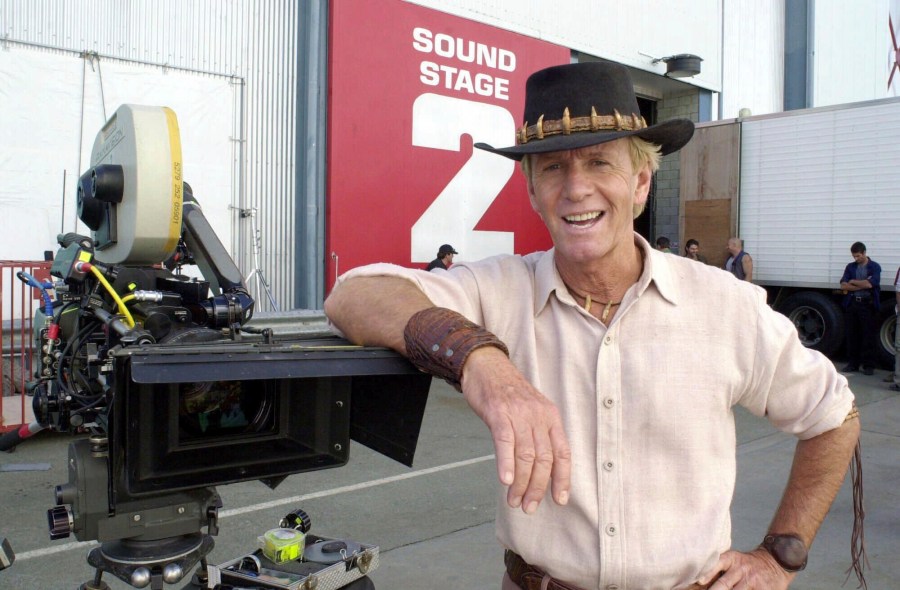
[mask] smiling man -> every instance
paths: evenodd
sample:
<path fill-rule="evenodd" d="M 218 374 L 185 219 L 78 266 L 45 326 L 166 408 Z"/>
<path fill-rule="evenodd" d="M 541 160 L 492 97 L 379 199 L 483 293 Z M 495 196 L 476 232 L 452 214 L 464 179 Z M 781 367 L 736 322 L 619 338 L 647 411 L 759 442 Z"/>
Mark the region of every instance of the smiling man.
<path fill-rule="evenodd" d="M 693 135 L 693 123 L 677 119 L 649 127 L 641 117 L 626 68 L 597 62 L 553 67 L 534 73 L 527 82 L 525 114 L 513 147 L 475 146 L 521 162 L 532 207 L 548 228 L 555 247 L 525 256 L 506 255 L 454 265 L 447 273 L 429 273 L 383 264 L 356 269 L 343 276 L 326 302 L 325 311 L 335 326 L 354 342 L 391 347 L 405 355 L 422 370 L 454 384 L 491 431 L 497 458 L 498 492 L 497 537 L 507 550 L 503 589 L 785 589 L 806 564 L 806 553 L 842 482 L 859 434 L 859 421 L 847 383 L 826 358 L 801 346 L 792 323 L 766 306 L 764 291 L 719 269 L 656 251 L 634 231 L 634 219 L 644 207 L 660 156 L 679 150 Z M 734 405 L 740 405 L 800 438 L 787 488 L 760 548 L 732 548 L 729 509 L 736 481 Z"/>

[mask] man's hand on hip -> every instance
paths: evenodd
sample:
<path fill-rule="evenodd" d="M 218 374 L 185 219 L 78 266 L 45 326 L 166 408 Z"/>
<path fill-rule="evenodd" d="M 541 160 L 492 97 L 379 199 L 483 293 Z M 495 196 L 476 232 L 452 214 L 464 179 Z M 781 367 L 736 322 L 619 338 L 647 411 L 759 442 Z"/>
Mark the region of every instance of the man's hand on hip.
<path fill-rule="evenodd" d="M 549 482 L 554 500 L 559 505 L 567 504 L 570 487 L 571 453 L 559 412 L 555 405 L 528 382 L 502 351 L 493 347 L 483 347 L 472 352 L 465 364 L 461 383 L 464 396 L 470 406 L 490 429 L 495 448 L 498 476 L 502 484 L 509 486 L 507 501 L 512 508 L 521 507 L 527 513 L 533 513 L 546 494 Z"/>
<path fill-rule="evenodd" d="M 745 553 L 731 550 L 721 555 L 717 564 L 699 583 L 704 585 L 715 579 L 715 583 L 710 586 L 708 590 L 786 590 L 789 586 L 796 574 L 785 571 L 765 549 L 759 548 L 751 552 Z"/>

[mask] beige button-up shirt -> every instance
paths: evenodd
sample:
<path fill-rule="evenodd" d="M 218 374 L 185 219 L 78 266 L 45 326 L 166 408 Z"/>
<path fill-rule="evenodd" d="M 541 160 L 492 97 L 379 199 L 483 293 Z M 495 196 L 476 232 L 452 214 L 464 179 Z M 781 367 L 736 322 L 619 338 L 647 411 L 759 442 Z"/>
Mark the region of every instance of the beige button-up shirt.
<path fill-rule="evenodd" d="M 508 346 L 512 360 L 525 376 L 559 408 L 572 450 L 572 482 L 569 504 L 559 507 L 548 496 L 533 516 L 506 506 L 505 487 L 498 485 L 497 536 L 501 543 L 558 578 L 588 589 L 672 590 L 694 583 L 731 545 L 730 507 L 736 476 L 736 439 L 732 408 L 736 403 L 769 420 L 778 428 L 805 440 L 841 425 L 854 400 L 846 381 L 823 356 L 802 346 L 790 321 L 767 306 L 764 291 L 719 269 L 655 251 L 637 234 L 634 238 L 644 254 L 644 270 L 608 327 L 587 313 L 570 296 L 555 267 L 553 250 L 523 256 L 499 256 L 476 262 L 455 264 L 448 272 L 424 272 L 381 263 L 353 270 L 344 275 L 401 275 L 418 285 L 436 305 L 452 308 L 499 336 Z"/>

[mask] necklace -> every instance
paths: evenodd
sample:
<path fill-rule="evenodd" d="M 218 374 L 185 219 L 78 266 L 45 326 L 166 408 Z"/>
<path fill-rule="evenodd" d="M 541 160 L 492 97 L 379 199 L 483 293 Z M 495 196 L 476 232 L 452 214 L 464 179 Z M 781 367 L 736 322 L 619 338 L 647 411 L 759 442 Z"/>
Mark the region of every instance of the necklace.
<path fill-rule="evenodd" d="M 604 302 L 592 300 L 590 294 L 583 296 L 572 291 L 577 296 L 585 299 L 584 308 L 586 312 L 590 313 L 593 302 L 604 306 L 604 308 L 600 318 L 602 322 L 605 322 L 609 316 L 610 311 L 612 307 L 620 305 L 622 301 L 615 302 L 613 301 Z"/>

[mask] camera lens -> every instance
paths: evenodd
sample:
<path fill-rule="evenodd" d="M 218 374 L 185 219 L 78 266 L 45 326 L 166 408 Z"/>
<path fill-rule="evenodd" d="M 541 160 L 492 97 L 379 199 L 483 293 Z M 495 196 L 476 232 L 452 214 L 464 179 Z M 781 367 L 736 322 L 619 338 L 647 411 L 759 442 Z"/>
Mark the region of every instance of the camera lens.
<path fill-rule="evenodd" d="M 180 437 L 182 441 L 187 441 L 254 432 L 265 432 L 273 428 L 273 419 L 269 410 L 271 403 L 267 394 L 266 387 L 257 381 L 217 381 L 213 382 L 185 383 L 179 384 L 179 413 Z"/>

